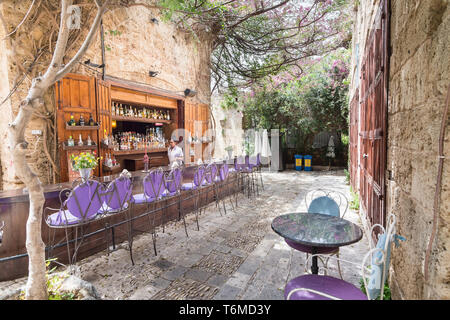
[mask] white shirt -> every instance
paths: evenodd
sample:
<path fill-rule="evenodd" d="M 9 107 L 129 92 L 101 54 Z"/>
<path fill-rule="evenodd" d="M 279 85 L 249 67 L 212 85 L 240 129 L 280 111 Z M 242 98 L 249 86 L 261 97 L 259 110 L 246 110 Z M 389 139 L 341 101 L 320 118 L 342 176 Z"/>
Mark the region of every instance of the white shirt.
<path fill-rule="evenodd" d="M 168 156 L 170 164 L 170 165 L 174 162 L 178 160 L 178 162 L 180 165 L 182 160 L 183 162 L 184 156 L 182 149 L 178 146 L 173 147 L 175 148 L 168 148 Z"/>

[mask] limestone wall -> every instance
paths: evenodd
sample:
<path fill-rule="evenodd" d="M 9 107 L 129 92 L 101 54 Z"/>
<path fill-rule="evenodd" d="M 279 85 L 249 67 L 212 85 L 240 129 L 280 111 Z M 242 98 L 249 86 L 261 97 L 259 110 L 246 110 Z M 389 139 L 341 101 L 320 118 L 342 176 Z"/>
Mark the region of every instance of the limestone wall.
<path fill-rule="evenodd" d="M 425 255 L 432 230 L 433 212 L 433 204 L 437 180 L 439 134 L 444 110 L 447 91 L 450 81 L 450 6 L 448 1 L 442 0 L 416 1 L 405 1 L 393 0 L 391 6 L 392 13 L 391 24 L 392 54 L 390 62 L 388 120 L 388 138 L 387 169 L 392 171 L 392 180 L 388 181 L 387 211 L 396 213 L 399 220 L 398 232 L 408 239 L 397 251 L 392 261 L 398 284 L 402 292 L 396 292 L 397 297 L 402 296 L 406 299 L 450 299 L 450 256 L 447 249 L 449 244 L 450 200 L 450 168 L 447 158 L 444 162 L 438 219 L 438 227 L 429 265 L 429 280 L 425 282 L 424 275 Z M 444 154 L 448 156 L 450 152 L 449 129 L 447 125 L 444 146 Z"/>
<path fill-rule="evenodd" d="M 196 39 L 190 34 L 181 31 L 174 25 L 161 21 L 157 11 L 140 6 L 116 9 L 106 13 L 103 20 L 105 43 L 106 75 L 142 83 L 181 94 L 187 88 L 194 89 L 198 94 L 192 99 L 200 103 L 210 104 L 210 65 L 211 40 L 208 35 L 201 35 Z M 47 12 L 42 5 L 59 8 L 59 1 L 53 0 L 40 3 L 39 11 L 32 10 L 30 16 L 35 22 L 30 28 L 29 23 L 23 24 L 14 35 L 15 39 L 20 39 L 18 45 L 14 46 L 8 41 L 0 41 L 0 102 L 4 98 L 17 80 L 17 75 L 20 70 L 17 65 L 29 66 L 36 51 L 36 46 L 52 43 L 53 49 L 56 38 L 55 23 L 59 25 L 59 14 Z M 30 124 L 26 133 L 30 146 L 30 163 L 42 182 L 51 183 L 59 177 L 53 177 L 50 163 L 43 153 L 42 137 L 30 135 L 32 129 L 44 130 L 45 121 L 35 118 Z M 12 118 L 11 110 L 17 113 L 17 106 L 26 95 L 31 79 L 46 68 L 51 56 L 48 49 L 39 59 L 11 99 L 1 107 L 4 117 L 0 117 L 0 138 L 3 142 L 8 138 L 7 124 Z M 28 10 L 31 1 L 6 0 L 0 4 L 0 11 L 6 23 L 7 32 L 0 23 L 0 38 L 15 28 Z M 83 40 L 85 35 L 96 12 L 95 6 L 81 6 L 82 20 L 80 32 L 72 32 L 69 42 L 70 50 L 65 62 L 72 56 Z M 0 148 L 1 171 L 0 176 L 3 183 L 3 189 L 14 189 L 22 186 L 15 176 L 13 170 L 9 165 L 11 161 L 6 143 L 1 143 Z M 102 64 L 100 30 L 82 61 L 89 59 L 96 64 Z M 54 93 L 51 89 L 46 96 L 46 112 L 53 113 L 55 104 Z M 94 75 L 93 71 L 79 64 L 71 72 Z M 54 156 L 54 140 L 48 141 L 49 153 Z M 149 71 L 159 72 L 156 77 L 149 77 Z M 157 22 L 151 22 L 154 17 Z"/>
<path fill-rule="evenodd" d="M 433 207 L 437 178 L 439 133 L 444 110 L 447 91 L 450 81 L 450 6 L 447 0 L 410 1 L 391 0 L 391 38 L 392 54 L 390 60 L 389 80 L 388 125 L 387 132 L 386 213 L 394 212 L 398 219 L 397 233 L 407 238 L 399 248 L 393 249 L 391 264 L 390 284 L 393 299 L 450 299 L 450 256 L 447 249 L 449 245 L 450 199 L 450 169 L 447 159 L 444 162 L 436 236 L 428 264 L 429 268 L 429 280 L 425 281 L 424 274 L 426 253 L 433 226 Z M 379 2 L 370 0 L 360 0 L 355 17 L 353 48 L 359 47 L 359 57 L 361 57 Z M 354 52 L 351 89 L 352 95 L 358 88 L 356 53 Z M 444 153 L 448 159 L 450 148 L 448 118 L 444 144 Z"/>
<path fill-rule="evenodd" d="M 214 157 L 224 159 L 229 153 L 224 149 L 229 146 L 233 146 L 233 156 L 240 155 L 242 151 L 243 138 L 242 121 L 242 114 L 236 110 L 225 110 L 220 106 L 221 102 L 221 97 L 217 94 L 213 94 L 211 104 L 216 125 L 216 135 Z"/>

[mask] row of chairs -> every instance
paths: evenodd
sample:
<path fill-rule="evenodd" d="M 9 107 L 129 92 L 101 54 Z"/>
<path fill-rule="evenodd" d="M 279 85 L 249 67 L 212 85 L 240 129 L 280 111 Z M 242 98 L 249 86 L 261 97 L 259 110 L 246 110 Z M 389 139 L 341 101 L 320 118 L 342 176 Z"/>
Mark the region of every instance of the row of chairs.
<path fill-rule="evenodd" d="M 142 193 L 132 195 L 133 183 L 128 174 L 124 173 L 110 183 L 105 184 L 93 179 L 85 180 L 79 179 L 75 181 L 70 189 L 65 189 L 60 192 L 60 208 L 44 208 L 45 220 L 49 228 L 49 241 L 48 254 L 50 258 L 55 247 L 66 245 L 69 265 L 75 264 L 78 251 L 86 237 L 99 233 L 104 232 L 108 254 L 110 250 L 110 238 L 115 249 L 115 232 L 118 226 L 126 224 L 125 230 L 128 237 L 128 247 L 132 264 L 134 264 L 132 248 L 133 242 L 133 234 L 137 231 L 151 231 L 155 255 L 157 255 L 156 242 L 156 213 L 161 212 L 163 232 L 167 221 L 167 208 L 176 205 L 178 209 L 178 220 L 183 220 L 186 236 L 188 236 L 183 201 L 192 199 L 197 227 L 199 231 L 199 216 L 209 203 L 209 197 L 212 192 L 214 201 L 222 216 L 222 207 L 226 215 L 225 199 L 228 198 L 233 210 L 237 204 L 238 193 L 233 190 L 237 186 L 238 190 L 250 194 L 256 186 L 254 179 L 254 173 L 258 171 L 257 163 L 250 166 L 248 161 L 241 165 L 238 159 L 231 169 L 227 163 L 201 165 L 196 168 L 191 182 L 183 183 L 184 168 L 178 167 L 166 172 L 161 168 L 152 169 L 144 178 L 142 184 Z M 147 216 L 149 228 L 145 230 L 139 230 L 132 224 L 136 220 Z M 92 221 L 103 221 L 104 228 L 88 234 L 88 229 Z M 65 240 L 55 244 L 56 229 L 65 229 Z M 126 217 L 115 224 L 112 220 L 120 213 Z M 138 205 L 143 209 L 143 214 L 133 215 L 134 210 Z M 73 253 L 71 253 L 71 245 L 73 245 Z M 230 198 L 234 194 L 234 201 Z"/>

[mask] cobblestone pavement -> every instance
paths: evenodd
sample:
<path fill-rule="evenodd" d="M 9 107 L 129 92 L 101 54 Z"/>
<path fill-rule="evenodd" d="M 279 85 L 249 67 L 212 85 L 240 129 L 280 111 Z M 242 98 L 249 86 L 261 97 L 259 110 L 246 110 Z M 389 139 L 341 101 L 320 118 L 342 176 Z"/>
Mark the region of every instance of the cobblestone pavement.
<path fill-rule="evenodd" d="M 102 252 L 78 262 L 77 275 L 95 286 L 103 299 L 191 299 L 195 300 L 214 299 L 276 300 L 283 299 L 283 290 L 289 280 L 304 273 L 306 254 L 292 249 L 271 228 L 271 221 L 277 216 L 287 212 L 305 211 L 304 197 L 307 191 L 318 188 L 327 188 L 343 192 L 350 199 L 349 186 L 345 184 L 345 175 L 343 171 L 303 172 L 290 170 L 282 172 L 263 172 L 264 187 L 259 196 L 249 199 L 241 194 L 238 199 L 238 207 L 234 212 L 227 201 L 227 214 L 221 216 L 214 204 L 210 204 L 204 213 L 199 216 L 200 231 L 197 231 L 194 214 L 188 214 L 187 221 L 189 237 L 186 236 L 182 222 L 173 222 L 166 225 L 165 232 L 158 230 L 157 244 L 158 256 L 154 254 L 151 235 L 145 233 L 135 238 L 133 247 L 134 267 L 131 263 L 125 244 L 108 256 Z M 340 258 L 354 262 L 361 262 L 364 255 L 368 250 L 368 241 L 366 235 L 358 243 L 340 248 Z M 358 286 L 360 277 L 359 269 L 351 265 L 341 263 L 344 279 Z M 361 226 L 359 214 L 349 209 L 345 218 Z M 338 275 L 336 266 L 331 262 L 332 270 L 331 275 Z"/>

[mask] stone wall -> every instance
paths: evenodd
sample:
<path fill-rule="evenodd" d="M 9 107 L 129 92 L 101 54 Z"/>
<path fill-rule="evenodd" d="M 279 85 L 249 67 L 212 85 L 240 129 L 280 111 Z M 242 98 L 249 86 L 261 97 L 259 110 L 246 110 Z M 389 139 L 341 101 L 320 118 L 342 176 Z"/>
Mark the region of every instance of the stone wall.
<path fill-rule="evenodd" d="M 450 78 L 450 2 L 445 0 L 413 1 L 391 0 L 391 40 L 392 54 L 390 59 L 387 127 L 387 167 L 386 212 L 397 215 L 397 232 L 406 238 L 399 248 L 393 249 L 391 263 L 390 283 L 393 299 L 450 299 L 450 255 L 447 249 L 449 245 L 450 199 L 450 169 L 447 158 L 444 162 L 440 200 L 440 208 L 437 213 L 437 231 L 429 261 L 429 277 L 426 282 L 424 275 L 426 253 L 433 226 L 433 205 L 437 179 L 439 135 Z M 364 51 L 364 45 L 370 31 L 379 1 L 360 0 L 357 8 L 353 39 L 353 49 L 359 48 L 359 58 Z M 358 90 L 358 64 L 354 51 L 351 91 L 352 95 Z M 447 125 L 444 142 L 444 153 L 448 158 L 450 133 Z"/>
<path fill-rule="evenodd" d="M 242 153 L 242 149 L 244 133 L 242 129 L 242 114 L 236 110 L 224 110 L 221 106 L 221 96 L 216 93 L 212 95 L 212 100 L 211 105 L 216 127 L 215 126 L 216 136 L 214 154 L 214 158 L 225 158 L 229 153 L 224 149 L 229 146 L 233 146 L 233 156 L 239 155 Z"/>
<path fill-rule="evenodd" d="M 447 158 L 444 162 L 438 219 L 437 234 L 429 263 L 429 281 L 424 280 L 425 257 L 433 225 L 433 205 L 437 179 L 439 135 L 448 87 L 450 83 L 450 6 L 447 0 L 412 1 L 392 0 L 391 35 L 392 55 L 390 61 L 388 119 L 388 137 L 387 170 L 391 170 L 392 180 L 388 180 L 387 212 L 395 212 L 399 221 L 398 233 L 408 238 L 396 252 L 392 262 L 398 284 L 402 292 L 396 292 L 397 297 L 402 296 L 406 299 L 450 299 L 450 255 L 447 249 L 450 238 L 449 228 L 450 196 L 450 168 Z M 444 143 L 444 154 L 448 156 L 450 152 L 450 132 L 447 127 Z"/>
<path fill-rule="evenodd" d="M 210 105 L 210 69 L 211 37 L 202 33 L 196 40 L 191 34 L 180 31 L 175 25 L 163 22 L 155 9 L 150 9 L 140 6 L 112 10 L 106 13 L 103 20 L 105 43 L 105 53 L 106 75 L 141 83 L 180 94 L 187 88 L 194 89 L 197 93 L 193 101 Z M 14 35 L 14 39 L 19 39 L 19 44 L 13 47 L 9 41 L 0 41 L 0 102 L 4 98 L 17 80 L 18 64 L 29 65 L 37 46 L 52 42 L 53 48 L 56 38 L 55 23 L 59 26 L 59 13 L 50 13 L 41 8 L 31 11 L 30 18 L 36 19 L 32 27 L 28 22 L 23 24 Z M 30 144 L 29 162 L 43 183 L 51 183 L 58 178 L 51 175 L 53 171 L 50 163 L 43 153 L 42 136 L 31 136 L 31 130 L 36 129 L 43 130 L 46 122 L 35 117 L 27 128 L 26 137 Z M 32 78 L 45 70 L 51 58 L 49 49 L 38 60 L 30 74 L 19 87 L 15 94 L 1 108 L 5 116 L 0 118 L 0 140 L 5 141 L 8 136 L 7 125 L 13 118 L 13 113 L 17 112 L 20 101 L 25 97 Z M 0 23 L 0 39 L 17 26 L 28 10 L 31 0 L 24 1 L 8 0 L 0 3 L 0 12 L 5 19 L 7 31 Z M 65 62 L 74 54 L 76 49 L 80 46 L 96 12 L 95 6 L 81 6 L 82 17 L 81 30 L 73 32 L 69 41 L 70 50 Z M 11 159 L 5 143 L 0 146 L 1 174 L 4 189 L 12 189 L 22 187 L 10 165 Z M 89 59 L 96 64 L 102 64 L 100 30 L 82 61 Z M 55 106 L 54 91 L 50 89 L 46 97 L 46 111 L 53 113 Z M 71 72 L 92 75 L 96 73 L 79 63 Z M 59 1 L 53 0 L 45 3 L 50 7 L 59 8 Z M 54 139 L 48 142 L 49 151 L 52 155 Z M 156 77 L 149 77 L 149 71 L 159 72 Z M 151 22 L 154 17 L 157 21 Z"/>

